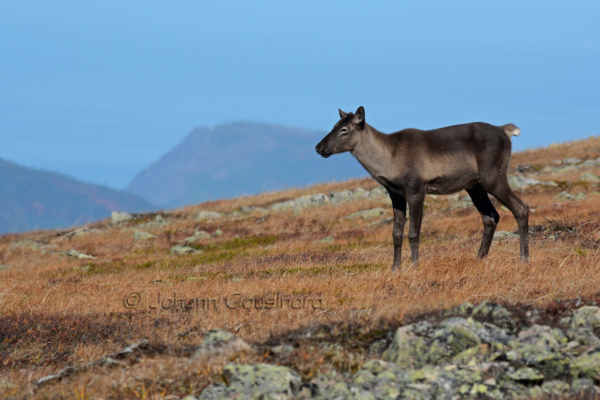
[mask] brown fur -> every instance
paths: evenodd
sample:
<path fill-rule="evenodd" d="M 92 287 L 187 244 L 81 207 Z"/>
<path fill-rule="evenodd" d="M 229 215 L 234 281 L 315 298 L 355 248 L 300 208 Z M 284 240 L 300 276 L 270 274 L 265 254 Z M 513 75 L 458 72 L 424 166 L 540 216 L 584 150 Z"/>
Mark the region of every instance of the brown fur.
<path fill-rule="evenodd" d="M 499 217 L 489 198 L 488 193 L 493 195 L 511 211 L 517 220 L 521 237 L 521 259 L 528 259 L 528 206 L 515 195 L 508 185 L 507 172 L 511 154 L 511 136 L 518 136 L 521 132 L 515 125 L 509 124 L 499 127 L 480 122 L 458 125 L 432 130 L 407 129 L 387 135 L 365 123 L 364 108 L 360 107 L 355 114 L 340 111 L 340 119 L 333 129 L 316 147 L 316 151 L 325 158 L 336 153 L 350 151 L 370 174 L 389 191 L 394 210 L 394 269 L 400 265 L 401 251 L 407 203 L 411 211 L 409 238 L 413 262 L 417 263 L 419 255 L 420 230 L 425 194 L 451 194 L 466 189 L 481 215 L 484 225 L 484 233 L 479 253 L 480 258 L 487 256 Z"/>

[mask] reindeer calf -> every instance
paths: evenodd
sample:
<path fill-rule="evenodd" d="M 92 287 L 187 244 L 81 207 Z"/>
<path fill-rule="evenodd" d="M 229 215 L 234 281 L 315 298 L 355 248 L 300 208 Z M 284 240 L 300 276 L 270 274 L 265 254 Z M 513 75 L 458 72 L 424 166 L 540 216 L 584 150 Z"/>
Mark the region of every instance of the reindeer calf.
<path fill-rule="evenodd" d="M 479 258 L 485 257 L 488 253 L 499 218 L 498 214 L 490 200 L 488 193 L 492 195 L 512 212 L 518 224 L 520 236 L 520 258 L 527 261 L 529 256 L 528 233 L 528 223 L 529 207 L 515 195 L 509 186 L 507 178 L 507 170 L 511 154 L 511 136 L 519 136 L 520 130 L 511 124 L 498 127 L 485 123 L 471 123 L 430 130 L 406 129 L 390 134 L 383 134 L 366 123 L 364 107 L 359 107 L 355 113 L 346 113 L 339 109 L 340 119 L 329 134 L 316 146 L 317 153 L 326 158 L 337 153 L 350 152 L 372 176 L 388 190 L 394 211 L 394 225 L 393 229 L 394 259 L 392 270 L 401 267 L 401 249 L 406 218 L 407 201 L 410 212 L 409 241 L 413 264 L 419 260 L 420 233 L 425 194 L 451 194 L 466 189 L 482 218 L 484 226 L 483 238 L 478 253 Z"/>

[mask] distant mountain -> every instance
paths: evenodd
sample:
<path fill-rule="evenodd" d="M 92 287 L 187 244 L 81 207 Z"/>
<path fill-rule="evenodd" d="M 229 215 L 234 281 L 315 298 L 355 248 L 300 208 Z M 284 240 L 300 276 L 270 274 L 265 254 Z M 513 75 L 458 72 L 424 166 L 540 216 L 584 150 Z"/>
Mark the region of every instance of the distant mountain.
<path fill-rule="evenodd" d="M 145 211 L 156 208 L 139 196 L 124 191 L 116 190 L 107 187 L 81 182 L 73 178 L 58 173 L 28 168 L 0 159 L 0 233 L 19 232 L 34 229 L 60 228 L 90 222 L 110 216 L 111 212 L 115 210 L 134 211 Z"/>
<path fill-rule="evenodd" d="M 199 128 L 194 130 L 177 146 L 141 172 L 133 179 L 127 190 L 140 195 L 160 207 L 175 207 L 215 199 L 306 185 L 312 183 L 358 177 L 366 174 L 358 162 L 348 154 L 323 159 L 315 151 L 315 146 L 327 133 L 264 123 L 237 122 L 210 128 Z"/>

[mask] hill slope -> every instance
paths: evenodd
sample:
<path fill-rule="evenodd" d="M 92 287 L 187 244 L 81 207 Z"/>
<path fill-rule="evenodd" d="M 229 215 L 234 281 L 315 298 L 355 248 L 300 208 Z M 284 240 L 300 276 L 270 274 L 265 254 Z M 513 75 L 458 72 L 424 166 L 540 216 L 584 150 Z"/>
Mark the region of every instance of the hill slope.
<path fill-rule="evenodd" d="M 338 156 L 331 160 L 323 160 L 313 149 L 326 133 L 263 123 L 237 122 L 214 127 L 195 129 L 183 142 L 137 175 L 127 189 L 133 193 L 138 194 L 161 207 L 174 207 L 214 199 L 249 194 L 331 180 L 340 180 L 367 175 L 361 166 L 348 154 Z"/>
<path fill-rule="evenodd" d="M 43 229 L 63 227 L 84 223 L 107 217 L 114 210 L 141 211 L 151 210 L 153 206 L 140 197 L 126 192 L 88 183 L 84 183 L 58 173 L 28 168 L 0 159 L 0 211 L 0 232 L 17 232 L 35 229 Z"/>
<path fill-rule="evenodd" d="M 485 390 L 501 399 L 558 397 L 571 387 L 574 398 L 595 398 L 578 392 L 599 393 L 598 329 L 600 309 L 581 306 L 599 306 L 600 244 L 600 137 L 513 154 L 508 174 L 518 196 L 530 206 L 530 263 L 520 262 L 515 217 L 492 198 L 501 217 L 489 256 L 482 261 L 476 258 L 483 231 L 481 216 L 462 192 L 449 196 L 427 196 L 422 229 L 420 266 L 413 265 L 405 232 L 401 271 L 392 272 L 392 209 L 388 196 L 369 178 L 204 203 L 168 212 L 139 214 L 124 222 L 100 221 L 78 229 L 0 235 L 0 399 L 103 398 L 221 399 L 256 395 L 232 391 L 262 389 L 265 382 L 285 382 L 277 388 L 291 388 L 284 377 L 299 377 L 320 391 L 315 398 L 308 389 L 292 398 L 326 399 L 365 389 L 359 382 L 367 382 L 379 398 L 400 393 L 415 394 L 414 398 L 434 398 L 433 388 L 447 387 L 445 398 L 480 399 Z M 420 325 L 400 330 L 396 337 L 396 327 L 416 322 Z M 462 320 L 448 321 L 448 315 L 461 316 Z M 402 357 L 401 348 L 416 350 Z M 484 301 L 500 302 L 503 309 Z"/>

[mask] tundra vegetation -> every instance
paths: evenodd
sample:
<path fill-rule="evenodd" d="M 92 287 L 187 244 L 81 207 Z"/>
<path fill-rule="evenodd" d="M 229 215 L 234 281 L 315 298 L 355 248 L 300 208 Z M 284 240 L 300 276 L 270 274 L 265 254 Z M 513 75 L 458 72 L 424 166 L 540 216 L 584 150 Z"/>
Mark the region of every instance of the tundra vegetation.
<path fill-rule="evenodd" d="M 519 262 L 517 224 L 510 212 L 492 199 L 500 217 L 489 256 L 481 260 L 476 257 L 482 234 L 481 218 L 465 191 L 453 196 L 426 196 L 422 223 L 419 268 L 414 268 L 409 254 L 403 254 L 399 271 L 389 270 L 394 255 L 391 234 L 393 217 L 390 200 L 379 184 L 370 178 L 218 201 L 151 214 L 115 213 L 112 219 L 70 229 L 6 235 L 0 239 L 0 398 L 93 399 L 272 398 L 471 398 L 486 396 L 498 398 L 546 398 L 550 396 L 594 396 L 600 364 L 599 313 L 600 239 L 600 138 L 592 138 L 513 154 L 508 172 L 513 191 L 529 205 L 530 263 Z"/>

